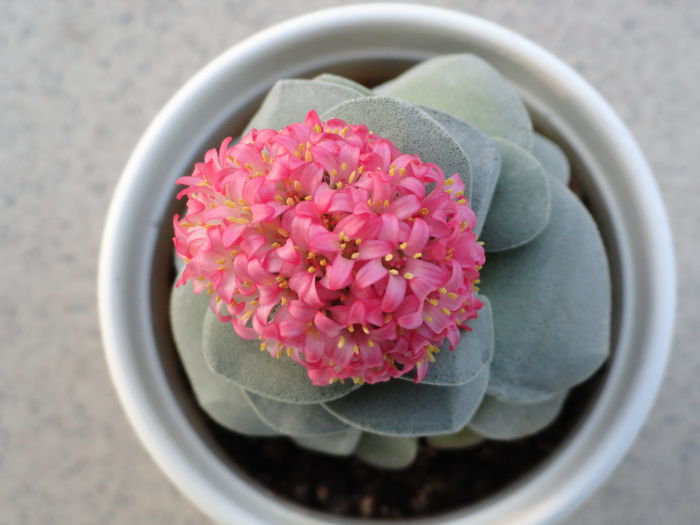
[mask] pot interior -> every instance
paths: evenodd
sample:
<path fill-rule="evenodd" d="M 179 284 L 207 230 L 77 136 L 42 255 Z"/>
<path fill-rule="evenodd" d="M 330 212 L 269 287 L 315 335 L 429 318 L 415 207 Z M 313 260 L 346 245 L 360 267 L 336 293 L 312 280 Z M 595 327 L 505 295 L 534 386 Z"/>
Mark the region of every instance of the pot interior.
<path fill-rule="evenodd" d="M 261 85 L 242 102 L 222 116 L 221 122 L 209 130 L 192 130 L 193 139 L 198 141 L 198 150 L 180 172 L 172 172 L 172 195 L 159 226 L 158 240 L 151 270 L 150 304 L 159 358 L 169 386 L 183 413 L 209 449 L 234 472 L 265 492 L 280 495 L 292 505 L 303 503 L 317 510 L 362 517 L 361 494 L 350 497 L 357 505 L 345 506 L 331 497 L 324 498 L 319 486 L 337 488 L 337 481 L 325 478 L 338 471 L 352 472 L 359 485 L 364 478 L 398 487 L 396 499 L 413 501 L 413 517 L 444 513 L 476 503 L 483 503 L 526 482 L 562 451 L 585 419 L 596 400 L 606 379 L 609 365 L 605 365 L 590 379 L 572 391 L 561 414 L 552 426 L 535 436 L 508 443 L 489 441 L 466 451 L 437 451 L 423 447 L 415 467 L 396 473 L 386 473 L 361 464 L 355 460 L 333 458 L 300 449 L 284 438 L 247 438 L 223 429 L 207 417 L 197 404 L 174 346 L 168 314 L 169 295 L 175 272 L 172 261 L 172 215 L 183 207 L 175 198 L 177 177 L 190 174 L 192 164 L 201 158 L 205 150 L 217 146 L 225 136 L 239 136 L 274 80 L 267 85 Z M 611 348 L 614 352 L 619 331 L 621 303 L 620 285 L 621 281 L 620 260 L 613 229 L 599 190 L 590 174 L 590 168 L 545 112 L 531 105 L 524 94 L 537 131 L 559 143 L 568 155 L 572 168 L 572 187 L 592 213 L 600 229 L 608 252 L 613 288 L 613 324 Z M 331 65 L 315 66 L 293 74 L 299 77 L 311 77 L 324 71 L 345 76 L 371 87 L 396 76 L 423 57 L 406 57 L 386 56 L 369 59 L 352 59 Z M 458 475 L 460 470 L 470 472 L 456 482 L 461 494 L 460 498 L 421 506 L 409 484 L 400 484 L 403 479 L 424 476 L 430 464 L 445 471 L 445 476 Z M 275 466 L 281 464 L 309 473 L 310 485 L 294 497 L 293 490 L 285 487 L 283 482 L 276 483 Z M 381 517 L 403 517 L 390 507 L 376 510 Z"/>

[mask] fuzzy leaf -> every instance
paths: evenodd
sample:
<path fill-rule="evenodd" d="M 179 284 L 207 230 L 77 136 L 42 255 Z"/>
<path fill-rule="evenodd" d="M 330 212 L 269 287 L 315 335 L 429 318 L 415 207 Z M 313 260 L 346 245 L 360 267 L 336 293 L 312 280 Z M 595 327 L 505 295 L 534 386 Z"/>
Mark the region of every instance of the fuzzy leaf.
<path fill-rule="evenodd" d="M 212 371 L 205 361 L 202 346 L 203 321 L 206 313 L 209 309 L 209 298 L 204 294 L 195 294 L 189 284 L 172 289 L 171 295 L 170 314 L 172 327 L 177 349 L 198 402 L 203 410 L 220 425 L 247 435 L 268 436 L 278 433 L 264 423 L 253 410 L 244 394 L 238 386 Z"/>
<path fill-rule="evenodd" d="M 485 247 L 488 252 L 497 252 L 512 249 L 532 241 L 541 233 L 549 221 L 551 202 L 549 178 L 539 163 L 531 154 L 515 144 L 499 139 L 495 139 L 501 151 L 502 159 L 501 172 L 482 233 L 481 238 L 485 243 Z"/>
<path fill-rule="evenodd" d="M 295 122 L 303 122 L 309 111 L 313 109 L 319 114 L 341 102 L 364 96 L 356 90 L 356 89 L 330 82 L 299 79 L 285 79 L 277 82 L 268 93 L 260 108 L 249 123 L 244 133 L 248 132 L 254 128 L 259 129 L 280 129 Z"/>
<path fill-rule="evenodd" d="M 341 85 L 353 89 L 364 96 L 375 96 L 374 92 L 363 85 L 345 77 L 328 73 L 324 73 L 314 77 L 313 81 L 317 81 L 326 82 Z"/>
<path fill-rule="evenodd" d="M 414 437 L 405 438 L 382 436 L 377 434 L 363 433 L 355 453 L 362 460 L 374 466 L 385 469 L 401 469 L 407 467 L 412 463 L 416 456 L 418 447 L 418 440 Z"/>
<path fill-rule="evenodd" d="M 392 141 L 397 148 L 403 152 L 420 156 L 422 161 L 434 163 L 439 166 L 447 177 L 458 172 L 465 184 L 465 193 L 469 198 L 471 194 L 471 167 L 465 152 L 443 127 L 416 106 L 397 99 L 382 97 L 368 97 L 348 101 L 340 104 L 323 113 L 321 119 L 340 118 L 351 124 L 364 124 L 375 133 Z"/>
<path fill-rule="evenodd" d="M 440 449 L 460 449 L 470 447 L 480 443 L 484 441 L 484 437 L 475 432 L 467 426 L 455 433 L 442 435 L 432 436 L 427 438 L 428 443 L 435 448 Z"/>
<path fill-rule="evenodd" d="M 566 396 L 566 392 L 557 394 L 550 399 L 541 402 L 524 404 L 510 403 L 489 395 L 485 397 L 476 413 L 468 425 L 471 429 L 488 438 L 502 440 L 518 439 L 535 433 L 546 427 L 555 419 L 559 412 Z"/>
<path fill-rule="evenodd" d="M 317 404 L 309 404 L 303 405 L 280 402 L 257 395 L 250 392 L 245 393 L 258 416 L 270 427 L 285 435 L 292 436 L 318 436 L 338 433 L 349 429 L 348 425 L 344 423 Z"/>
<path fill-rule="evenodd" d="M 439 353 L 435 355 L 435 362 L 431 364 L 426 375 L 420 384 L 453 386 L 468 383 L 486 366 L 491 362 L 494 347 L 493 324 L 489 299 L 484 296 L 480 296 L 484 305 L 479 311 L 479 316 L 468 323 L 472 330 L 463 332 L 454 351 L 449 349 L 449 341 L 445 340 Z M 400 379 L 411 380 L 413 379 L 403 375 Z"/>
<path fill-rule="evenodd" d="M 323 404 L 330 412 L 349 424 L 372 433 L 395 436 L 416 436 L 455 432 L 463 427 L 476 410 L 484 394 L 488 380 L 488 368 L 484 367 L 469 383 L 457 386 L 437 386 L 396 380 L 365 386 L 343 398 Z"/>
<path fill-rule="evenodd" d="M 445 128 L 452 137 L 462 148 L 468 156 L 472 171 L 472 192 L 469 205 L 476 214 L 479 221 L 473 229 L 475 234 L 479 236 L 486 218 L 496 186 L 501 167 L 501 157 L 500 150 L 495 142 L 476 128 L 463 120 L 436 109 L 423 106 L 420 108 Z"/>
<path fill-rule="evenodd" d="M 340 456 L 346 456 L 352 454 L 356 448 L 362 434 L 359 429 L 349 427 L 345 431 L 337 433 L 320 436 L 300 436 L 292 438 L 295 443 L 304 448 L 322 453 Z"/>
<path fill-rule="evenodd" d="M 565 185 L 569 184 L 570 174 L 570 167 L 569 162 L 565 154 L 557 144 L 541 135 L 535 133 L 532 153 L 538 160 L 545 170 L 548 173 L 556 178 Z"/>
<path fill-rule="evenodd" d="M 460 54 L 441 56 L 419 63 L 392 81 L 375 88 L 375 92 L 381 95 L 400 98 L 409 102 L 439 109 L 467 121 L 489 135 L 503 138 L 519 145 L 528 150 L 532 147 L 532 124 L 526 109 L 518 94 L 506 79 L 488 63 L 473 55 Z"/>
<path fill-rule="evenodd" d="M 311 404 L 336 399 L 349 393 L 356 386 L 351 383 L 316 386 L 311 383 L 305 368 L 286 357 L 275 359 L 266 352 L 259 351 L 259 341 L 246 341 L 236 334 L 230 324 L 222 322 L 209 310 L 205 317 L 203 334 L 204 354 L 209 366 L 215 371 L 248 391 L 274 400 L 297 404 Z"/>
<path fill-rule="evenodd" d="M 610 281 L 604 247 L 596 225 L 578 198 L 562 184 L 552 179 L 552 204 L 551 219 L 542 234 L 529 244 L 506 252 L 490 254 L 481 274 L 481 291 L 491 299 L 495 333 L 495 352 L 491 367 L 491 376 L 488 393 L 503 400 L 517 402 L 542 401 L 588 378 L 604 361 L 609 351 L 611 300 Z"/>

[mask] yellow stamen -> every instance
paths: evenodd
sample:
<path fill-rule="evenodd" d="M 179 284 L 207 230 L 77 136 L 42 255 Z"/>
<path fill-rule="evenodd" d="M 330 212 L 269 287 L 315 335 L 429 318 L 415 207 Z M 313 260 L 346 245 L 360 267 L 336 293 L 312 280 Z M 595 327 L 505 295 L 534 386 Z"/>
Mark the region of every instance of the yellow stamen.
<path fill-rule="evenodd" d="M 356 343 L 353 347 L 354 354 L 358 354 L 360 353 L 360 349 L 358 345 Z"/>
<path fill-rule="evenodd" d="M 419 252 L 413 255 L 413 257 L 414 259 L 418 259 L 422 258 L 423 254 Z"/>
<path fill-rule="evenodd" d="M 450 310 L 445 307 L 442 307 L 441 310 L 444 314 L 448 316 L 452 314 L 451 313 Z"/>
<path fill-rule="evenodd" d="M 415 277 L 413 273 L 408 272 L 403 275 L 405 279 L 410 280 L 414 278 Z"/>
<path fill-rule="evenodd" d="M 307 272 L 310 273 L 315 273 L 316 270 L 314 266 L 310 266 L 307 268 Z"/>
<path fill-rule="evenodd" d="M 359 257 L 359 253 L 358 252 L 354 252 L 356 253 L 351 254 L 351 259 L 353 259 L 353 260 L 358 258 Z"/>
<path fill-rule="evenodd" d="M 366 325 L 362 325 L 362 331 L 367 335 L 371 334 L 367 326 Z"/>
<path fill-rule="evenodd" d="M 313 131 L 318 133 L 322 132 L 322 129 L 320 125 L 319 124 L 315 124 L 313 128 L 312 127 Z"/>
<path fill-rule="evenodd" d="M 347 163 L 343 162 L 341 165 L 341 170 L 343 171 L 347 170 L 347 167 L 348 169 Z"/>
<path fill-rule="evenodd" d="M 394 256 L 390 253 L 391 254 L 388 254 L 383 258 L 388 262 L 392 260 Z"/>
<path fill-rule="evenodd" d="M 399 274 L 398 270 L 394 269 L 390 269 L 389 272 L 390 274 L 395 275 L 399 275 Z"/>
<path fill-rule="evenodd" d="M 340 337 L 337 344 L 338 348 L 343 348 L 345 344 L 345 340 L 344 336 L 340 336 Z"/>
<path fill-rule="evenodd" d="M 350 333 L 354 333 L 355 329 L 353 325 L 349 325 L 347 328 L 347 329 Z"/>
<path fill-rule="evenodd" d="M 447 294 L 450 299 L 457 299 L 458 295 L 456 293 L 452 292 L 451 292 Z"/>
<path fill-rule="evenodd" d="M 370 338 L 368 338 L 367 342 L 369 347 L 374 347 L 375 345 L 374 341 Z"/>
<path fill-rule="evenodd" d="M 447 179 L 445 182 L 445 186 L 451 186 L 456 181 L 453 179 Z"/>
<path fill-rule="evenodd" d="M 238 224 L 249 224 L 249 219 L 237 217 L 229 217 L 226 219 L 230 222 Z"/>
<path fill-rule="evenodd" d="M 390 176 L 394 176 L 396 171 L 396 167 L 393 165 L 391 165 L 389 170 L 388 172 Z"/>
<path fill-rule="evenodd" d="M 430 316 L 425 316 L 424 318 L 426 322 L 432 322 L 433 320 L 434 319 Z"/>
<path fill-rule="evenodd" d="M 438 305 L 438 300 L 436 299 L 428 299 L 428 301 L 431 305 L 436 306 Z"/>
<path fill-rule="evenodd" d="M 295 202 L 293 201 L 295 200 L 290 197 L 287 197 L 286 202 L 287 205 L 290 206 L 294 206 Z"/>
<path fill-rule="evenodd" d="M 399 247 L 401 250 L 405 250 L 407 247 L 407 242 L 404 242 L 400 244 Z"/>
<path fill-rule="evenodd" d="M 354 181 L 357 174 L 357 172 L 353 170 L 348 179 L 348 184 L 352 184 Z"/>

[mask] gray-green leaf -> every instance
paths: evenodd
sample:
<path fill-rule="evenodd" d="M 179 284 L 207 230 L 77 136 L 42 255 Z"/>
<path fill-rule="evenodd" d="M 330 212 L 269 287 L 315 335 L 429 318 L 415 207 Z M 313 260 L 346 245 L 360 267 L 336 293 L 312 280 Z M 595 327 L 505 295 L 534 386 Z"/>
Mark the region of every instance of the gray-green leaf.
<path fill-rule="evenodd" d="M 510 440 L 517 439 L 531 435 L 545 428 L 555 419 L 559 412 L 566 396 L 566 392 L 557 394 L 548 400 L 536 403 L 513 403 L 504 401 L 489 395 L 485 397 L 476 413 L 468 425 L 471 429 L 488 438 L 502 440 Z"/>
<path fill-rule="evenodd" d="M 480 443 L 484 441 L 484 437 L 475 432 L 467 426 L 455 433 L 442 435 L 432 436 L 427 438 L 428 443 L 432 446 L 439 449 L 460 449 L 470 447 Z"/>
<path fill-rule="evenodd" d="M 491 362 L 494 347 L 493 324 L 490 302 L 486 296 L 480 296 L 484 306 L 479 310 L 478 317 L 468 322 L 472 330 L 462 332 L 460 339 L 454 350 L 449 350 L 449 341 L 445 340 L 441 347 L 441 351 L 435 355 L 435 362 L 431 363 L 426 375 L 421 382 L 421 384 L 454 386 L 468 383 L 486 366 Z M 403 375 L 400 379 L 411 380 L 413 379 Z"/>
<path fill-rule="evenodd" d="M 496 252 L 512 249 L 532 241 L 543 231 L 549 220 L 551 207 L 550 180 L 539 163 L 531 154 L 515 144 L 497 138 L 495 140 L 501 150 L 502 159 L 501 172 L 481 236 L 487 252 Z"/>
<path fill-rule="evenodd" d="M 355 89 L 337 83 L 300 79 L 286 79 L 279 81 L 271 88 L 258 111 L 250 121 L 244 133 L 248 132 L 254 128 L 259 129 L 280 129 L 290 124 L 303 121 L 310 110 L 315 110 L 318 114 L 344 101 L 364 96 Z"/>
<path fill-rule="evenodd" d="M 254 394 L 250 392 L 245 392 L 248 398 L 258 416 L 270 427 L 285 435 L 292 436 L 315 436 L 340 433 L 348 429 L 348 425 L 344 423 L 317 404 L 294 404 L 277 401 Z"/>
<path fill-rule="evenodd" d="M 362 433 L 359 429 L 349 427 L 345 431 L 337 433 L 320 436 L 299 436 L 292 438 L 295 443 L 304 448 L 322 453 L 340 456 L 346 456 L 352 454 L 357 446 Z"/>
<path fill-rule="evenodd" d="M 418 448 L 418 440 L 412 437 L 406 438 L 382 436 L 377 434 L 363 433 L 355 453 L 362 460 L 374 466 L 385 469 L 401 469 L 407 467 L 412 463 L 416 456 Z"/>
<path fill-rule="evenodd" d="M 552 179 L 552 205 L 551 218 L 545 230 L 532 242 L 510 251 L 490 254 L 481 274 L 482 291 L 491 299 L 495 333 L 495 352 L 491 367 L 491 376 L 488 393 L 505 401 L 528 402 L 542 401 L 586 379 L 602 364 L 609 352 L 611 297 L 609 273 L 604 247 L 595 223 L 578 198 L 562 184 Z"/>
<path fill-rule="evenodd" d="M 417 107 L 401 100 L 384 97 L 367 97 L 344 102 L 323 113 L 321 119 L 340 118 L 351 124 L 364 124 L 376 134 L 392 141 L 397 148 L 404 153 L 418 155 L 422 161 L 433 163 L 439 166 L 447 178 L 457 172 L 465 183 L 465 194 L 470 198 L 472 173 L 469 161 L 465 152 L 450 135 L 445 128 Z"/>
<path fill-rule="evenodd" d="M 463 427 L 475 412 L 484 394 L 488 380 L 488 367 L 484 367 L 470 382 L 457 386 L 439 386 L 395 380 L 366 386 L 340 399 L 323 404 L 329 411 L 347 423 L 372 433 L 395 436 L 421 436 L 455 432 Z"/>
<path fill-rule="evenodd" d="M 206 313 L 209 309 L 209 297 L 205 294 L 195 294 L 189 284 L 172 288 L 170 306 L 171 322 L 177 349 L 198 402 L 204 411 L 220 425 L 247 435 L 268 436 L 278 433 L 264 423 L 253 410 L 244 394 L 238 386 L 212 371 L 205 361 L 202 345 L 203 322 Z"/>
<path fill-rule="evenodd" d="M 311 404 L 336 399 L 349 393 L 356 386 L 349 382 L 343 384 L 337 383 L 326 386 L 314 386 L 308 376 L 305 368 L 286 357 L 275 359 L 266 352 L 259 351 L 259 341 L 246 341 L 237 335 L 230 324 L 221 322 L 210 310 L 205 316 L 203 337 L 204 355 L 209 365 L 213 370 L 246 390 L 268 398 L 289 403 L 302 404 Z"/>
<path fill-rule="evenodd" d="M 452 137 L 462 148 L 468 156 L 472 172 L 472 190 L 469 205 L 477 216 L 477 223 L 473 230 L 478 237 L 484 225 L 496 186 L 501 167 L 501 156 L 500 151 L 495 142 L 479 130 L 463 120 L 442 111 L 423 106 L 420 108 L 445 128 Z"/>
<path fill-rule="evenodd" d="M 372 96 L 376 94 L 373 91 L 361 84 L 345 77 L 328 73 L 323 73 L 313 78 L 313 80 L 337 84 L 353 89 L 364 96 Z"/>
<path fill-rule="evenodd" d="M 474 55 L 460 54 L 441 56 L 419 63 L 395 79 L 374 89 L 376 93 L 386 96 L 397 97 L 412 103 L 425 105 L 447 112 L 468 122 L 489 135 L 500 137 L 520 145 L 529 151 L 532 146 L 532 125 L 527 111 L 517 92 L 505 78 L 489 64 Z"/>
<path fill-rule="evenodd" d="M 532 154 L 536 157 L 543 167 L 545 171 L 556 178 L 565 185 L 569 184 L 570 174 L 570 164 L 565 154 L 557 144 L 545 137 L 536 133 L 534 136 L 534 141 L 532 150 Z"/>

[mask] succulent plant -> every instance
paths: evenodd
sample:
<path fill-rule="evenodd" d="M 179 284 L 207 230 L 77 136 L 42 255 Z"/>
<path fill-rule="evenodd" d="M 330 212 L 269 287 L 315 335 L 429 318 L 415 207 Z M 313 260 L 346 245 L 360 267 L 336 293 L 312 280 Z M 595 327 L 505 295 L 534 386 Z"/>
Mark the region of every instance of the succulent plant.
<path fill-rule="evenodd" d="M 171 318 L 176 344 L 200 407 L 214 420 L 233 431 L 253 436 L 287 436 L 303 447 L 335 455 L 354 455 L 378 467 L 401 468 L 413 462 L 421 436 L 439 448 L 469 447 L 483 439 L 511 440 L 540 431 L 556 417 L 570 388 L 588 378 L 606 359 L 609 349 L 611 295 L 605 251 L 596 225 L 578 198 L 568 189 L 569 161 L 556 144 L 534 132 L 528 113 L 517 93 L 495 69 L 474 55 L 448 55 L 422 62 L 374 91 L 342 77 L 324 74 L 312 79 L 281 80 L 271 89 L 238 145 L 227 139 L 179 183 L 186 185 L 187 214 L 174 217 L 176 252 L 185 263 L 171 296 Z"/>

